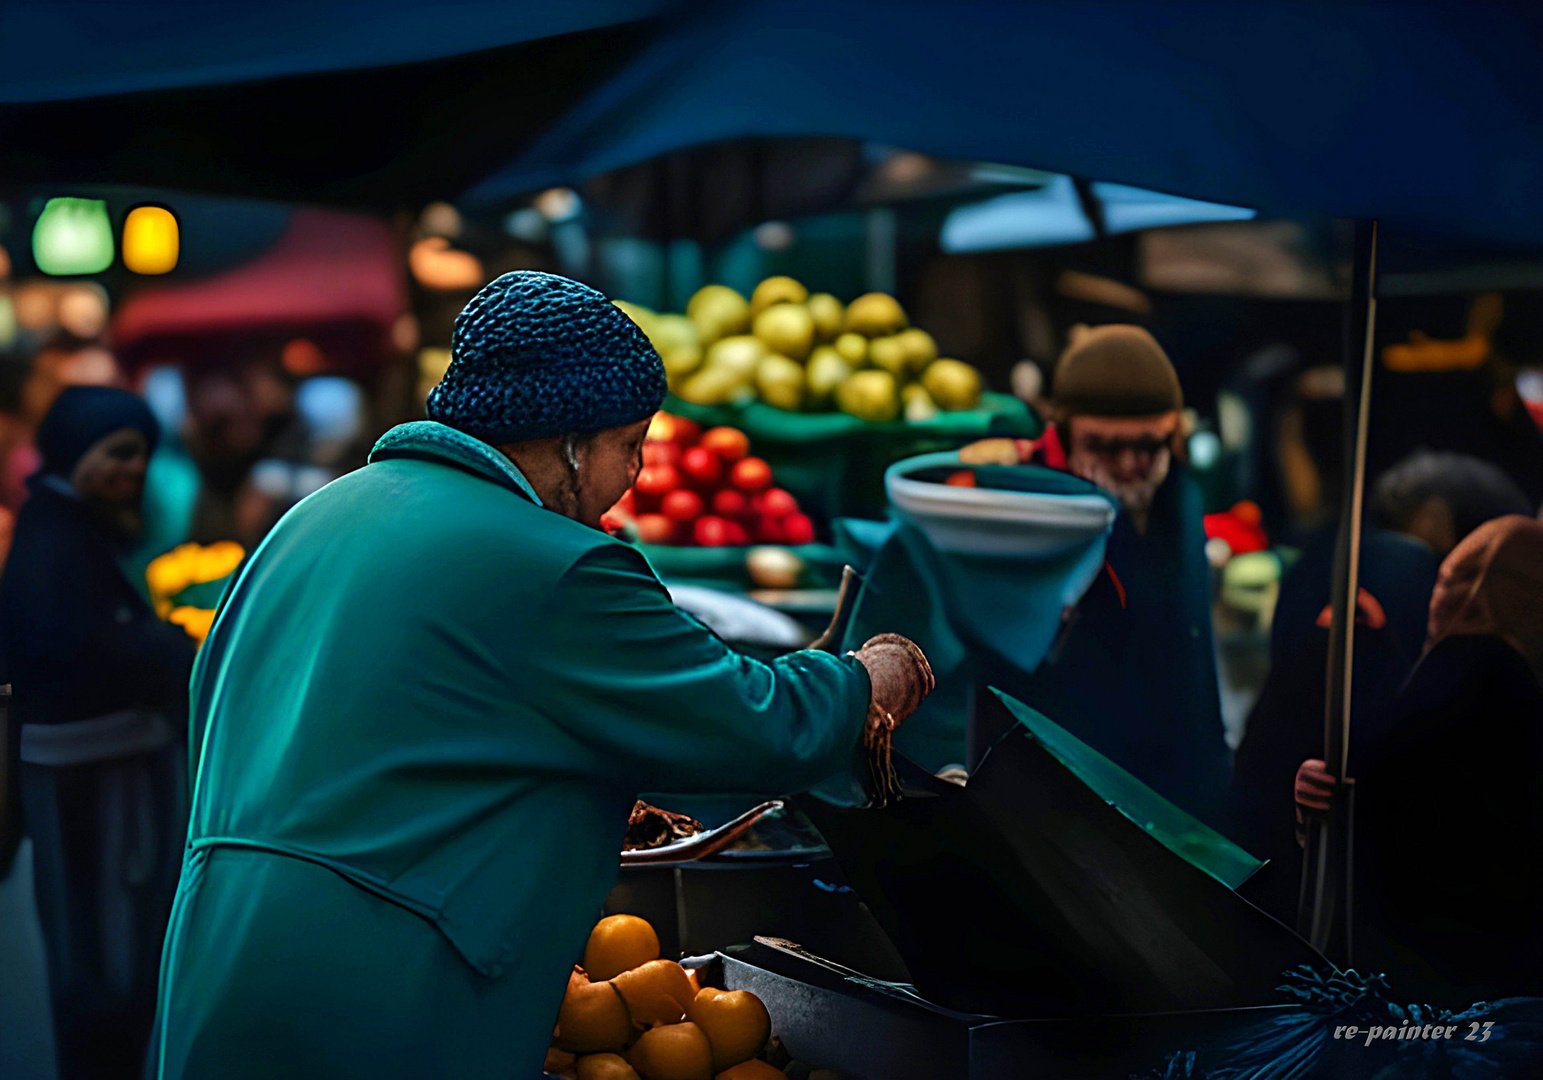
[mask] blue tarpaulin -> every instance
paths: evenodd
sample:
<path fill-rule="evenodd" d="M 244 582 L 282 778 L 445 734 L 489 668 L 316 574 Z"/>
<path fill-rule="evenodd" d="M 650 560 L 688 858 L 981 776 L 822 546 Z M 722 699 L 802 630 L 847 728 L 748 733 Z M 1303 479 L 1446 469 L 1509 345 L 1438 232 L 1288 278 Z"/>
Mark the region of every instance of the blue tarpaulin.
<path fill-rule="evenodd" d="M 348 0 L 327 4 L 300 0 L 0 0 L 0 180 L 10 185 L 128 185 L 389 210 L 452 196 L 500 167 L 635 54 L 663 15 L 679 12 L 681 0 L 588 0 L 567 5 L 506 0 Z"/>
<path fill-rule="evenodd" d="M 568 4 L 510 2 L 506 0 L 329 0 L 221 0 L 5 0 L 0 5 L 0 102 L 31 103 L 239 82 L 422 62 L 646 18 L 680 7 L 678 0 L 589 0 Z"/>
<path fill-rule="evenodd" d="M 1386 236 L 1419 234 L 1516 248 L 1543 245 L 1543 5 L 1528 3 L 1343 4 L 1317 0 L 1210 2 L 919 0 L 599 0 L 566 6 L 504 0 L 200 3 L 185 0 L 8 0 L 0 6 L 0 177 L 38 181 L 87 180 L 386 204 L 464 190 L 484 204 L 719 140 L 760 136 L 845 136 L 956 158 L 1019 164 L 1269 213 L 1313 213 L 1384 220 Z"/>
<path fill-rule="evenodd" d="M 556 181 L 571 181 L 704 142 L 746 136 L 843 135 L 953 157 L 1032 166 L 1267 212 L 1315 212 L 1484 242 L 1543 245 L 1543 65 L 1543 5 L 1428 4 L 1039 2 L 874 3 L 869 0 L 749 0 L 696 6 L 503 170 L 472 190 L 473 199 L 495 200 Z"/>

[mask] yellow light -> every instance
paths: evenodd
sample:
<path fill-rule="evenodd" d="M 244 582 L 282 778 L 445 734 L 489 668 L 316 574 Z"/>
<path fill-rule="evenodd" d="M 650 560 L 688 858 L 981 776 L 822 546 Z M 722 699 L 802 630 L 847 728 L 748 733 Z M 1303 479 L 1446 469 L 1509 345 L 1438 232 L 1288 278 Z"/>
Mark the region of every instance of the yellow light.
<path fill-rule="evenodd" d="M 485 283 L 483 267 L 479 259 L 468 252 L 452 249 L 444 237 L 428 237 L 414 243 L 409 250 L 409 265 L 415 279 L 424 287 L 438 291 L 466 291 L 478 289 Z"/>
<path fill-rule="evenodd" d="M 142 206 L 131 210 L 124 222 L 122 240 L 122 256 L 125 267 L 135 273 L 143 275 L 165 274 L 176 267 L 180 253 L 180 234 L 177 219 L 168 209 L 155 206 Z"/>

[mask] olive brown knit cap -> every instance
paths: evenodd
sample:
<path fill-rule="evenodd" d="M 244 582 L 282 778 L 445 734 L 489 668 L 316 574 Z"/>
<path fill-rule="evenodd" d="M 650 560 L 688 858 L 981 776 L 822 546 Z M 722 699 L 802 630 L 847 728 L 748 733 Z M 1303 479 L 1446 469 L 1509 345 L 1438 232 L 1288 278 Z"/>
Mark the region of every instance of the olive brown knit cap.
<path fill-rule="evenodd" d="M 430 393 L 426 407 L 428 417 L 493 445 L 571 434 L 588 434 L 648 419 L 662 404 L 666 391 L 665 370 L 657 352 L 637 325 L 598 291 L 574 281 L 544 272 L 518 271 L 502 275 L 479 291 L 457 317 L 452 338 L 452 360 L 442 382 Z"/>
<path fill-rule="evenodd" d="M 1182 391 L 1176 372 L 1162 347 L 1146 329 L 1134 325 L 1116 324 L 1091 328 L 1074 327 L 1071 342 L 1061 357 L 1054 375 L 1053 400 L 1065 416 L 1079 415 L 1122 417 L 1149 416 L 1180 410 L 1183 405 Z"/>

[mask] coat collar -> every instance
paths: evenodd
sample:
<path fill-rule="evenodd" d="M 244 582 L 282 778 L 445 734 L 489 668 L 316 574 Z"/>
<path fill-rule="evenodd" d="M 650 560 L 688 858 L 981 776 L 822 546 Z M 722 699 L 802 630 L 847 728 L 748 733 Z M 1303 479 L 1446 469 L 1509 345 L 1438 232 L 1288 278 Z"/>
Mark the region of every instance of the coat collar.
<path fill-rule="evenodd" d="M 386 432 L 375 445 L 369 457 L 370 462 L 396 458 L 412 458 L 442 462 L 468 470 L 525 496 L 539 507 L 543 502 L 523 474 L 505 455 L 486 443 L 449 426 L 434 421 L 416 421 L 399 425 Z"/>

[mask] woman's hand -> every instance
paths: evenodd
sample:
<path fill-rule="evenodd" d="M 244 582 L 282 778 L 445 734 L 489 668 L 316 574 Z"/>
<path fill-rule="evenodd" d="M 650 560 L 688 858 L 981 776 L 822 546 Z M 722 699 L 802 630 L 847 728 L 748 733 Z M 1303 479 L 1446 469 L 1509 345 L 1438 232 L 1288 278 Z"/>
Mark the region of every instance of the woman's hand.
<path fill-rule="evenodd" d="M 1325 761 L 1318 759 L 1307 759 L 1300 765 L 1295 778 L 1296 830 L 1299 845 L 1306 845 L 1306 826 L 1309 820 L 1323 817 L 1330 810 L 1338 781 L 1328 770 Z"/>
<path fill-rule="evenodd" d="M 893 718 L 892 727 L 915 711 L 935 686 L 935 680 L 928 661 L 918 646 L 908 639 L 896 634 L 881 634 L 869 640 L 854 655 L 869 672 L 872 703 Z"/>
<path fill-rule="evenodd" d="M 897 634 L 883 634 L 870 639 L 854 655 L 869 673 L 871 691 L 870 704 L 862 739 L 872 774 L 875 805 L 883 806 L 900 795 L 899 782 L 892 765 L 891 746 L 894 729 L 918 707 L 935 686 L 935 679 L 925 655 L 913 642 Z"/>

